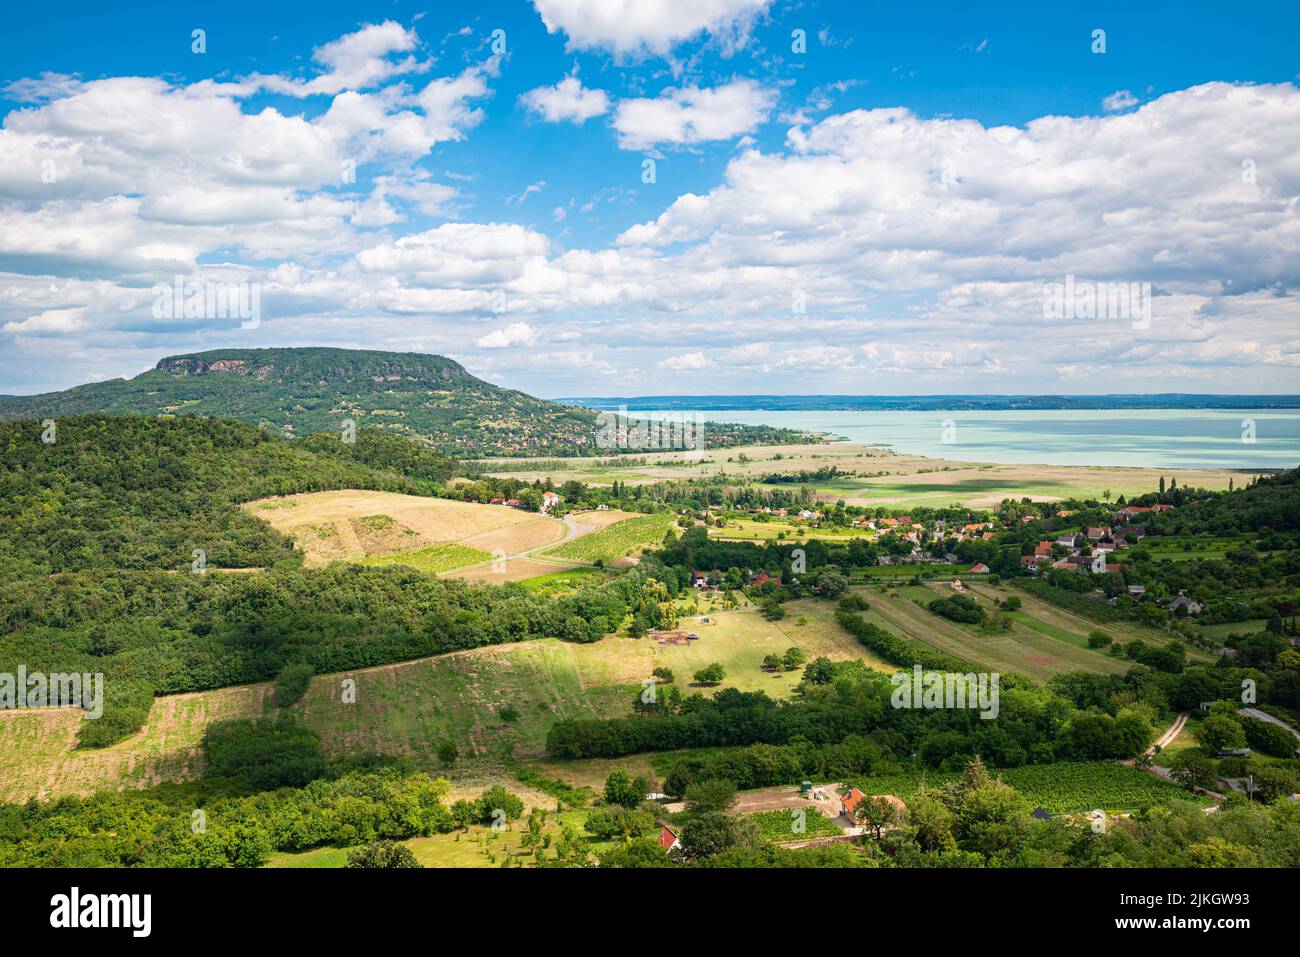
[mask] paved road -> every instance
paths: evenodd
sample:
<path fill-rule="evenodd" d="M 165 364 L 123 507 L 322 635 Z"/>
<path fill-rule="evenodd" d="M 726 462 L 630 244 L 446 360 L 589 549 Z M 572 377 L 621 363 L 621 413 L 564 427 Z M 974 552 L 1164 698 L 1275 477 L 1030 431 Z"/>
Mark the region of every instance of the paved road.
<path fill-rule="evenodd" d="M 1237 711 L 1241 715 L 1256 718 L 1279 726 L 1289 731 L 1298 738 L 1300 738 L 1300 732 L 1293 727 L 1272 715 L 1255 708 L 1244 708 Z"/>

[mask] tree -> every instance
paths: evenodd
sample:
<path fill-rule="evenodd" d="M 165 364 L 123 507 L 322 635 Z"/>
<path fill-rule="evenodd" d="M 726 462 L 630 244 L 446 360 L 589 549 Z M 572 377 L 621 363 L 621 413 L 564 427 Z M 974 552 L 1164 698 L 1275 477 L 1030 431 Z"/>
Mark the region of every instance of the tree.
<path fill-rule="evenodd" d="M 783 657 L 782 662 L 786 670 L 795 670 L 807 661 L 806 653 L 797 647 L 790 647 L 785 653 Z"/>
<path fill-rule="evenodd" d="M 899 822 L 901 818 L 899 808 L 884 795 L 875 795 L 864 798 L 854 810 L 855 818 L 873 830 L 875 838 L 879 841 L 885 828 Z"/>
<path fill-rule="evenodd" d="M 765 670 L 772 671 L 776 671 L 781 669 L 783 664 L 783 660 L 781 656 L 774 653 L 771 653 L 764 656 L 762 666 Z"/>
<path fill-rule="evenodd" d="M 1253 784 L 1256 798 L 1268 803 L 1291 795 L 1300 791 L 1300 776 L 1295 772 L 1282 765 L 1263 765 L 1253 772 Z"/>
<path fill-rule="evenodd" d="M 742 837 L 739 819 L 719 812 L 706 812 L 698 815 L 683 825 L 680 836 L 681 844 L 681 852 L 686 858 L 696 859 L 714 856 L 738 844 Z"/>
<path fill-rule="evenodd" d="M 1103 648 L 1113 643 L 1113 638 L 1106 633 L 1100 630 L 1094 630 L 1089 633 L 1087 641 L 1089 648 L 1096 649 Z"/>
<path fill-rule="evenodd" d="M 733 782 L 717 778 L 713 778 L 691 784 L 686 788 L 684 796 L 687 810 L 705 812 L 723 812 L 729 810 L 737 801 L 737 788 Z"/>
<path fill-rule="evenodd" d="M 686 789 L 694 782 L 694 775 L 690 767 L 684 763 L 680 763 L 673 766 L 665 778 L 663 784 L 664 792 L 672 796 L 680 798 L 684 796 Z"/>
<path fill-rule="evenodd" d="M 388 840 L 380 840 L 348 852 L 346 866 L 350 868 L 374 868 L 379 869 L 402 868 L 423 868 L 410 849 L 404 844 Z"/>
<path fill-rule="evenodd" d="M 707 685 L 714 685 L 718 684 L 725 679 L 726 674 L 725 669 L 721 663 L 715 662 L 695 672 L 694 677 L 696 682 Z"/>
<path fill-rule="evenodd" d="M 286 708 L 298 702 L 304 695 L 315 672 L 314 667 L 308 662 L 294 662 L 284 666 L 277 676 L 275 684 L 275 702 L 277 707 Z"/>
<path fill-rule="evenodd" d="M 467 830 L 470 826 L 478 821 L 478 810 L 476 802 L 463 799 L 459 799 L 451 805 L 450 812 L 453 826 L 459 828 Z"/>
<path fill-rule="evenodd" d="M 911 801 L 908 811 L 908 820 L 912 827 L 917 844 L 928 853 L 956 850 L 956 843 L 953 832 L 954 816 L 950 810 L 938 800 L 926 793 L 918 793 Z"/>
<path fill-rule="evenodd" d="M 1184 751 L 1175 757 L 1171 763 L 1170 772 L 1172 781 L 1189 790 L 1208 789 L 1216 782 L 1215 769 L 1210 760 L 1203 756 L 1190 751 Z"/>
<path fill-rule="evenodd" d="M 1246 744 L 1245 730 L 1237 720 L 1226 715 L 1212 714 L 1203 721 L 1195 736 L 1202 748 L 1212 752 L 1223 750 L 1244 748 Z"/>
<path fill-rule="evenodd" d="M 957 830 L 961 848 L 981 853 L 987 858 L 1012 856 L 1019 847 L 1026 825 L 1024 801 L 1014 789 L 1000 781 L 995 781 L 965 793 L 957 817 Z"/>
<path fill-rule="evenodd" d="M 639 787 L 636 781 L 624 769 L 614 769 L 607 777 L 604 788 L 604 798 L 606 803 L 618 805 L 629 808 L 635 807 L 643 800 L 645 791 L 643 786 Z"/>
<path fill-rule="evenodd" d="M 1260 719 L 1247 717 L 1242 721 L 1246 741 L 1252 747 L 1267 754 L 1277 757 L 1288 758 L 1293 757 L 1300 743 L 1290 731 L 1278 725 Z"/>
<path fill-rule="evenodd" d="M 628 841 L 602 854 L 599 859 L 601 867 L 628 868 L 671 867 L 672 863 L 666 850 L 652 837 L 643 837 Z"/>
<path fill-rule="evenodd" d="M 809 663 L 804 672 L 804 681 L 810 684 L 828 684 L 835 679 L 836 671 L 835 664 L 823 655 Z"/>
<path fill-rule="evenodd" d="M 821 597 L 833 600 L 838 599 L 847 592 L 849 583 L 846 577 L 835 568 L 827 568 L 820 572 L 814 585 Z"/>
<path fill-rule="evenodd" d="M 652 673 L 653 677 L 663 684 L 672 684 L 674 681 L 674 674 L 672 670 L 668 668 L 660 666 L 655 668 Z"/>

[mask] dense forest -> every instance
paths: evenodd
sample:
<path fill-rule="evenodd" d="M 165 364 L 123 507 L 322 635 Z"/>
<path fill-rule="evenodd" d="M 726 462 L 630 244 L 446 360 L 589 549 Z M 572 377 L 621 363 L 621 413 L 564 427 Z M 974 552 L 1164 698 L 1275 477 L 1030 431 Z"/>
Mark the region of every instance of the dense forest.
<path fill-rule="evenodd" d="M 297 560 L 287 539 L 236 505 L 265 496 L 357 487 L 429 495 L 434 477 L 443 471 L 437 456 L 417 454 L 395 459 L 396 467 L 409 469 L 416 477 L 378 471 L 363 463 L 389 453 L 388 442 L 367 435 L 353 447 L 340 441 L 315 440 L 309 447 L 285 441 L 251 426 L 215 419 L 88 416 L 66 418 L 47 428 L 36 422 L 0 422 L 0 582 L 87 569 L 191 569 L 198 549 L 212 568 L 264 567 Z M 393 439 L 403 449 L 412 443 Z"/>

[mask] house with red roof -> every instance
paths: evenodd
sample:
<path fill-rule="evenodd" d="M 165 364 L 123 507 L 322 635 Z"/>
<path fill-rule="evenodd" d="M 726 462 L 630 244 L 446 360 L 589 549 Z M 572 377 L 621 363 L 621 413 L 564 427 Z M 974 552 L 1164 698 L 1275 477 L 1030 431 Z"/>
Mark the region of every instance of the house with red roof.
<path fill-rule="evenodd" d="M 676 833 L 668 826 L 664 826 L 661 831 L 658 837 L 658 844 L 670 853 L 680 848 L 680 839 Z"/>
<path fill-rule="evenodd" d="M 987 574 L 990 570 L 986 564 L 982 563 L 976 563 L 971 567 L 970 572 L 974 574 Z"/>
<path fill-rule="evenodd" d="M 1132 517 L 1144 513 L 1152 511 L 1152 507 L 1136 506 L 1126 506 L 1118 511 L 1116 514 L 1127 517 Z"/>
<path fill-rule="evenodd" d="M 844 815 L 850 819 L 854 819 L 856 809 L 866 797 L 865 793 L 861 791 L 858 787 L 854 786 L 840 797 L 841 809 Z"/>

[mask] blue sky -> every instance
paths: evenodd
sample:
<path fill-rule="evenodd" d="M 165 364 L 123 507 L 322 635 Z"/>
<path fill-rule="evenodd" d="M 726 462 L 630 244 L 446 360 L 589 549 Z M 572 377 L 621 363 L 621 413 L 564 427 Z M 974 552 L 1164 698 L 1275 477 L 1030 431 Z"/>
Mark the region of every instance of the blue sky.
<path fill-rule="evenodd" d="M 1300 315 L 1294 296 L 1300 257 L 1300 95 L 1295 88 L 1300 21 L 1295 5 L 1091 4 L 972 6 L 707 0 L 539 1 L 468 5 L 226 3 L 197 11 L 163 3 L 10 9 L 0 48 L 0 392 L 29 393 L 142 371 L 162 355 L 205 348 L 317 344 L 449 353 L 482 377 L 544 395 L 754 392 L 925 393 L 1213 391 L 1300 392 Z M 247 283 L 260 290 L 258 322 L 227 316 L 159 317 L 157 288 L 178 278 L 195 284 Z M 1110 313 L 1046 317 L 1044 291 L 1071 276 L 1100 290 L 1147 288 L 1148 320 Z M 194 29 L 204 30 L 205 52 L 192 50 Z"/>

